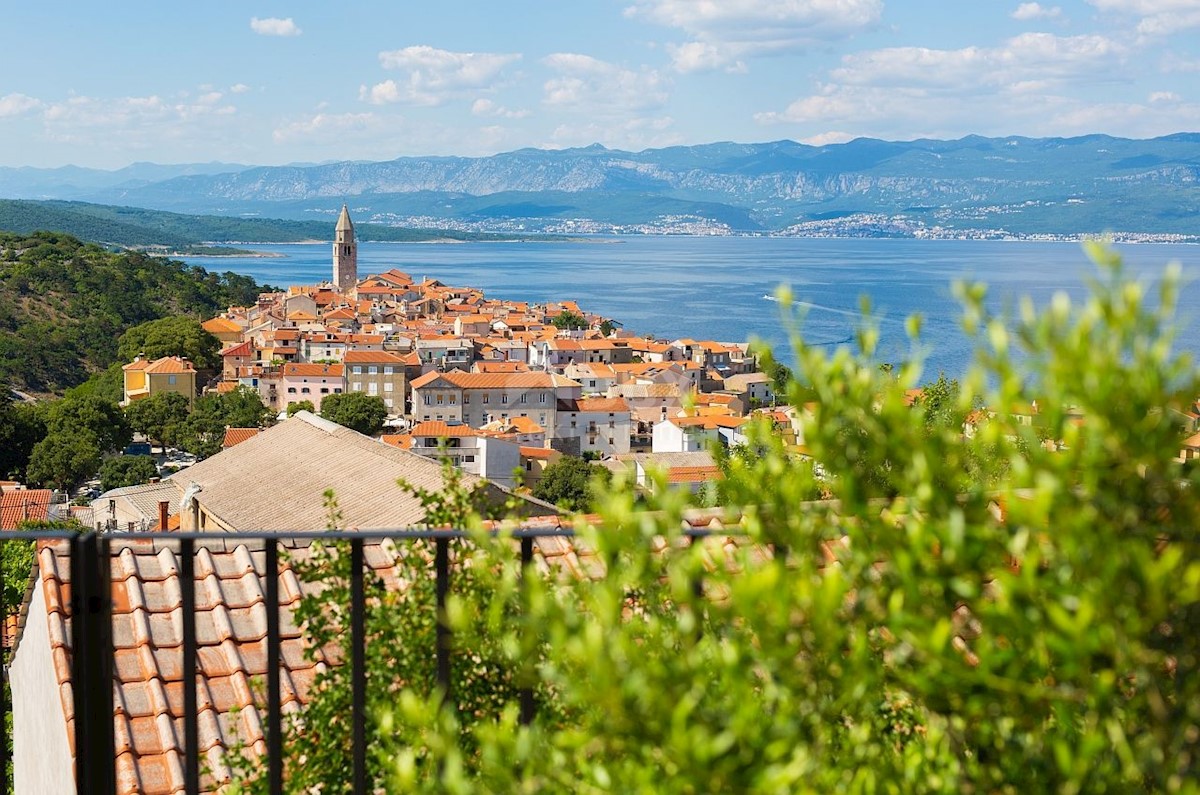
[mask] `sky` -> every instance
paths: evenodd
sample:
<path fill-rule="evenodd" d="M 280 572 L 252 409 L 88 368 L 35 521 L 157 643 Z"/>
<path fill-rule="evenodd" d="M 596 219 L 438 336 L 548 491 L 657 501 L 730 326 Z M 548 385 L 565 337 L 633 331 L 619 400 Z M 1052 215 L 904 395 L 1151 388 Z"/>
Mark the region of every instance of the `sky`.
<path fill-rule="evenodd" d="M 0 166 L 119 168 L 134 162 L 279 164 L 437 155 L 481 156 L 525 147 L 558 148 L 596 144 L 629 150 L 724 141 L 754 142 L 789 139 L 816 145 L 864 136 L 895 140 L 986 135 L 1066 136 L 1095 133 L 1142 138 L 1200 129 L 1200 0 L 1065 0 L 1047 3 L 1000 0 L 443 0 L 439 2 L 175 2 L 123 0 L 107 3 L 45 1 L 5 4 L 5 44 L 0 49 Z"/>

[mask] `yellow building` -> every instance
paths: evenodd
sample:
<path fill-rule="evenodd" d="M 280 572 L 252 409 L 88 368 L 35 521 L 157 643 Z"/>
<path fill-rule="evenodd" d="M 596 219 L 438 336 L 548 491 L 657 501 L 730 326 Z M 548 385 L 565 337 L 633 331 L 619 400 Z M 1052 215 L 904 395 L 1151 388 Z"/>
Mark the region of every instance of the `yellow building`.
<path fill-rule="evenodd" d="M 132 363 L 123 366 L 124 384 L 124 400 L 122 405 L 128 405 L 135 401 L 158 393 L 173 392 L 184 395 L 189 400 L 189 406 L 193 403 L 196 393 L 196 370 L 188 359 L 176 356 L 164 357 L 151 362 L 138 356 Z"/>

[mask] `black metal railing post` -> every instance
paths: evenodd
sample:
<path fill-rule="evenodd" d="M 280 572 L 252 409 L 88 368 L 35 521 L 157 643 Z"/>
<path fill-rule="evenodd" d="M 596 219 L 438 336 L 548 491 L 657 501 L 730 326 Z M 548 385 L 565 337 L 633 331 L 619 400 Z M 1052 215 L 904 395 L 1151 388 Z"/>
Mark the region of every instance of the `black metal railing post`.
<path fill-rule="evenodd" d="M 180 540 L 179 554 L 180 558 L 179 573 L 181 600 L 181 615 L 183 643 L 182 685 L 183 693 L 184 760 L 184 787 L 187 795 L 199 795 L 199 756 L 197 686 L 197 647 L 195 617 L 195 578 L 194 573 L 195 557 L 194 540 L 188 536 Z"/>
<path fill-rule="evenodd" d="M 519 690 L 519 720 L 522 725 L 529 725 L 533 721 L 536 714 L 536 705 L 533 686 L 529 679 L 534 675 L 529 661 L 525 661 L 525 670 L 520 672 L 524 679 Z M 524 535 L 520 540 L 522 589 L 528 594 L 529 580 L 532 576 L 534 538 Z"/>
<path fill-rule="evenodd" d="M 446 614 L 449 589 L 449 537 L 439 535 L 435 540 L 436 612 L 436 670 L 437 680 L 448 702 L 451 696 L 451 668 L 450 664 L 451 632 Z"/>
<path fill-rule="evenodd" d="M 350 590 L 351 634 L 352 722 L 353 792 L 357 795 L 366 795 L 367 787 L 365 723 L 366 719 L 365 622 L 364 565 L 364 551 L 362 537 L 357 537 L 350 540 Z"/>
<path fill-rule="evenodd" d="M 278 539 L 267 539 L 265 543 L 265 561 L 264 565 L 267 636 L 266 672 L 267 676 L 267 728 L 268 780 L 269 792 L 273 795 L 283 795 L 283 756 L 280 668 L 281 648 L 279 602 Z"/>
<path fill-rule="evenodd" d="M 111 615 L 111 589 L 109 573 L 108 544 L 92 531 L 71 539 L 71 560 L 72 678 L 75 719 L 76 790 L 81 795 L 115 793 L 115 745 L 113 711 L 113 657 Z"/>

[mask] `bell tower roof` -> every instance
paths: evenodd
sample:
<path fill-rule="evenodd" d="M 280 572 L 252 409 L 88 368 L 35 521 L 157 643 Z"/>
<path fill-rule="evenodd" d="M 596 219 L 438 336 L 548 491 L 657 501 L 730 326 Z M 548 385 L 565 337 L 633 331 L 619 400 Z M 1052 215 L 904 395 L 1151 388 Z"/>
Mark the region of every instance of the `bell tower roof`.
<path fill-rule="evenodd" d="M 347 205 L 344 203 L 336 225 L 336 231 L 340 232 L 345 231 L 353 232 L 354 228 L 348 210 Z"/>

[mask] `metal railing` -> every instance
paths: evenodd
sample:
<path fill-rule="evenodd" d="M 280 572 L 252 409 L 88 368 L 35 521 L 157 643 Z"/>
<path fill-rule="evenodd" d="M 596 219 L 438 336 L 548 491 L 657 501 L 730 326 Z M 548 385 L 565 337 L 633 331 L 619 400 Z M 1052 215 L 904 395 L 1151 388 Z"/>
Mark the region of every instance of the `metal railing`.
<path fill-rule="evenodd" d="M 70 562 L 71 682 L 73 693 L 76 790 L 81 795 L 107 795 L 116 791 L 116 768 L 113 689 L 114 660 L 111 573 L 113 548 L 124 542 L 170 542 L 178 547 L 182 617 L 183 737 L 185 793 L 200 793 L 200 760 L 198 731 L 195 566 L 197 542 L 262 542 L 265 552 L 264 600 L 266 611 L 266 770 L 270 793 L 284 793 L 284 765 L 281 692 L 281 649 L 279 587 L 279 545 L 294 546 L 297 541 L 349 541 L 350 555 L 350 657 L 353 793 L 367 793 L 365 590 L 364 543 L 390 540 L 433 544 L 437 618 L 435 639 L 436 683 L 449 697 L 451 690 L 452 632 L 444 617 L 450 590 L 450 541 L 475 537 L 467 531 L 410 529 L 390 531 L 343 531 L 84 533 L 57 531 L 21 531 L 0 533 L 0 543 L 22 540 L 53 540 L 67 543 Z M 504 534 L 519 543 L 522 577 L 528 577 L 534 558 L 534 543 L 537 538 L 574 538 L 573 530 L 522 528 Z M 518 689 L 519 718 L 524 725 L 532 722 L 538 712 L 533 688 L 525 684 Z M 681 533 L 692 541 L 714 534 L 708 529 L 689 529 Z M 7 742 L 0 744 L 0 774 L 8 763 Z M 0 775 L 0 795 L 7 795 L 7 776 Z M 692 583 L 695 594 L 703 593 L 703 582 L 698 578 Z M 0 711 L 7 712 L 11 707 L 6 698 Z M 45 620 L 45 616 L 27 616 L 27 620 Z M 9 660 L 4 661 L 6 682 Z"/>

